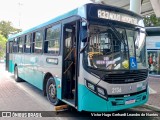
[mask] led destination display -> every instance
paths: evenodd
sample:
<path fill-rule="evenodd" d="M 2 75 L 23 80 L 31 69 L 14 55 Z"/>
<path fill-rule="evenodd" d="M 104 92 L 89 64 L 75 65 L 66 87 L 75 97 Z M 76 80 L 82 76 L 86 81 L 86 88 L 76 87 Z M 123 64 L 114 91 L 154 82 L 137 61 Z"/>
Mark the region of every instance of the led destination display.
<path fill-rule="evenodd" d="M 98 11 L 98 18 L 100 18 L 112 20 L 123 22 L 132 24 L 137 25 L 138 25 L 138 19 L 128 15 L 120 13 L 107 11 L 105 10 L 98 9 L 97 13 Z"/>

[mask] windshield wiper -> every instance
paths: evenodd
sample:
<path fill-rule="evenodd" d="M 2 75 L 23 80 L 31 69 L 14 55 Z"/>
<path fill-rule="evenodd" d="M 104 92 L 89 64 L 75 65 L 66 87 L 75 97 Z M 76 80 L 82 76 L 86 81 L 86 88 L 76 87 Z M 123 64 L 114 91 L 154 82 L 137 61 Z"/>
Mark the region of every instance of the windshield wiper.
<path fill-rule="evenodd" d="M 113 32 L 120 42 L 121 42 L 126 46 L 127 46 L 124 39 L 122 38 L 120 34 L 113 25 L 109 23 L 109 25 L 111 28 Z"/>

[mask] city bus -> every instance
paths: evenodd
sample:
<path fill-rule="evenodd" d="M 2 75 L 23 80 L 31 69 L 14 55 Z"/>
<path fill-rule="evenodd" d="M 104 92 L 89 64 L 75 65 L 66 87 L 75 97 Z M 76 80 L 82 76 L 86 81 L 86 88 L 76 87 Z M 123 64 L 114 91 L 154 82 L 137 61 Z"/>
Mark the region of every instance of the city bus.
<path fill-rule="evenodd" d="M 148 99 L 148 71 L 146 63 L 145 32 L 143 18 L 139 15 L 130 11 L 121 8 L 100 4 L 88 3 L 67 13 L 52 19 L 49 21 L 27 30 L 11 36 L 8 39 L 6 53 L 6 68 L 9 72 L 14 73 L 15 81 L 18 82 L 25 81 L 29 83 L 43 91 L 43 93 L 54 106 L 58 105 L 62 102 L 77 109 L 79 111 L 88 111 L 90 112 L 95 111 L 102 112 L 116 111 L 141 105 L 146 103 Z"/>

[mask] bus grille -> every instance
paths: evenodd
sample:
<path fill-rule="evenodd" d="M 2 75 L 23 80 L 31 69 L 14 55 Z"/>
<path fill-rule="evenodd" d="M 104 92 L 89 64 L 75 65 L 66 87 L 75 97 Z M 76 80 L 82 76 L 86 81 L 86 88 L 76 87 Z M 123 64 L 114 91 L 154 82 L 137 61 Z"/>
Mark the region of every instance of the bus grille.
<path fill-rule="evenodd" d="M 142 81 L 146 79 L 148 75 L 148 71 L 147 70 L 145 71 L 127 71 L 120 73 L 113 73 L 105 75 L 104 80 L 105 81 L 109 83 L 115 84 L 119 84 L 132 83 Z"/>

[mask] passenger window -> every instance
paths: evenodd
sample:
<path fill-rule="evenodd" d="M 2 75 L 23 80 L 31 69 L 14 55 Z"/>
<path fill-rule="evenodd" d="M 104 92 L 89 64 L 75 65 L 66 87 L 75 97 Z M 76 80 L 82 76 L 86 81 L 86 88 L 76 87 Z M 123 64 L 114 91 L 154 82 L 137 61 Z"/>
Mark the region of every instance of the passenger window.
<path fill-rule="evenodd" d="M 13 48 L 13 42 L 11 40 L 9 43 L 9 53 L 12 53 L 13 51 L 12 46 Z"/>
<path fill-rule="evenodd" d="M 17 53 L 18 51 L 18 43 L 17 38 L 15 38 L 13 44 L 13 51 L 12 49 L 13 53 Z"/>
<path fill-rule="evenodd" d="M 25 37 L 25 47 L 24 52 L 27 53 L 31 53 L 31 34 L 27 35 Z"/>
<path fill-rule="evenodd" d="M 39 32 L 35 32 L 34 37 L 34 53 L 42 53 L 42 47 L 43 39 L 43 35 L 42 31 L 37 31 Z"/>
<path fill-rule="evenodd" d="M 44 53 L 55 54 L 59 54 L 60 46 L 60 40 L 61 26 L 59 25 L 55 25 L 57 26 L 53 26 L 51 27 L 46 29 L 46 37 L 44 49 Z"/>
<path fill-rule="evenodd" d="M 20 37 L 19 40 L 18 45 L 19 43 L 19 53 L 23 53 L 23 49 L 24 41 L 23 37 Z"/>

